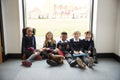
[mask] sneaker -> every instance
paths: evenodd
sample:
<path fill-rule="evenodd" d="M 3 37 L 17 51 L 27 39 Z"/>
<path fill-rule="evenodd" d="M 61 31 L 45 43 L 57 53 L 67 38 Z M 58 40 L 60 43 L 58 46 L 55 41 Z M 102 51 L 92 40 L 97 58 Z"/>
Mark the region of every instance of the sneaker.
<path fill-rule="evenodd" d="M 98 61 L 96 56 L 92 57 L 94 58 L 94 63 L 96 63 L 97 65 Z"/>
<path fill-rule="evenodd" d="M 73 67 L 78 63 L 76 62 L 78 61 L 74 60 L 69 63 L 71 67 Z"/>
<path fill-rule="evenodd" d="M 31 63 L 33 62 L 27 61 L 26 60 L 22 62 L 22 65 L 28 67 L 29 67 L 33 64 Z"/>
<path fill-rule="evenodd" d="M 46 61 L 48 65 L 49 64 L 51 66 L 57 66 L 58 65 L 55 61 L 51 60 L 48 60 Z"/>
<path fill-rule="evenodd" d="M 93 66 L 94 61 L 92 57 L 89 58 L 88 67 L 92 68 Z"/>
<path fill-rule="evenodd" d="M 79 58 L 77 58 L 77 64 L 82 68 L 86 68 L 86 64 L 84 64 L 82 60 Z"/>

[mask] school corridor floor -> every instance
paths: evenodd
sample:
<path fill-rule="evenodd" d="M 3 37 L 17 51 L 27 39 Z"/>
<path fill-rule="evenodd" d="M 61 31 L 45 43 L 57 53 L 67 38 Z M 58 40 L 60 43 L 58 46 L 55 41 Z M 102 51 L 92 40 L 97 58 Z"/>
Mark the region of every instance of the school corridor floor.
<path fill-rule="evenodd" d="M 32 66 L 31 67 L 27 67 L 21 66 L 21 61 L 23 60 L 15 59 L 10 59 L 5 62 L 1 64 L 0 65 L 0 80 L 120 80 L 120 63 L 113 59 L 109 58 L 105 59 L 107 58 L 100 58 L 99 61 L 99 63 L 94 66 L 93 69 L 91 69 L 87 67 L 85 68 L 87 69 L 83 70 L 79 68 L 74 68 L 70 67 L 66 61 L 64 61 L 64 64 L 60 66 L 55 67 L 51 67 L 48 65 L 47 65 L 45 60 L 39 61 L 37 61 L 33 62 Z"/>

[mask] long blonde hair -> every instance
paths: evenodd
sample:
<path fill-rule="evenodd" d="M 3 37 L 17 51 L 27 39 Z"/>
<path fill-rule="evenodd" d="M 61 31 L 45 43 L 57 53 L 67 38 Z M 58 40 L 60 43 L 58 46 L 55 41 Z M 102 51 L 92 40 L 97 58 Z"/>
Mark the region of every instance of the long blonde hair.
<path fill-rule="evenodd" d="M 47 46 L 48 40 L 47 35 L 50 34 L 52 35 L 51 41 L 51 45 L 55 44 L 56 42 L 53 38 L 53 33 L 49 31 L 50 32 L 47 32 L 45 36 L 45 40 L 43 46 L 43 47 Z"/>

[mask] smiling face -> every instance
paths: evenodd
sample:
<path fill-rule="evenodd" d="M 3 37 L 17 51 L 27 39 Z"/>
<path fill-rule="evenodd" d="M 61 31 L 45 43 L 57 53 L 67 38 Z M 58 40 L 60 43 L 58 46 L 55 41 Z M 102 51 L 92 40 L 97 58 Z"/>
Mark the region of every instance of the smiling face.
<path fill-rule="evenodd" d="M 62 32 L 60 37 L 62 41 L 66 41 L 67 39 L 67 32 Z"/>
<path fill-rule="evenodd" d="M 32 28 L 27 28 L 26 33 L 28 36 L 32 36 L 33 33 Z"/>
<path fill-rule="evenodd" d="M 80 34 L 76 33 L 75 35 L 74 33 L 74 37 L 77 41 L 78 38 L 79 40 Z"/>
<path fill-rule="evenodd" d="M 81 35 L 79 31 L 75 31 L 77 32 L 73 32 L 75 33 L 73 34 L 75 39 L 78 40 L 80 36 Z"/>
<path fill-rule="evenodd" d="M 89 30 L 88 32 L 85 32 L 85 39 L 91 39 L 92 38 L 92 34 Z"/>
<path fill-rule="evenodd" d="M 52 32 L 48 32 L 46 35 L 46 39 L 48 40 L 52 40 L 53 39 L 53 35 Z"/>
<path fill-rule="evenodd" d="M 64 34 L 62 35 L 61 36 L 62 41 L 66 41 L 67 39 L 67 35 Z"/>
<path fill-rule="evenodd" d="M 90 39 L 91 38 L 91 34 L 89 33 L 90 34 L 85 34 L 85 38 Z"/>

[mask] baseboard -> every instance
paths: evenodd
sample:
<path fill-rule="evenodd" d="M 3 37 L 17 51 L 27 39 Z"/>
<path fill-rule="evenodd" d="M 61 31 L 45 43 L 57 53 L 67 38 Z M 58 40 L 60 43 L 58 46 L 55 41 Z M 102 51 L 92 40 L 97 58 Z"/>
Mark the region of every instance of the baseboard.
<path fill-rule="evenodd" d="M 97 53 L 97 57 L 100 58 L 113 58 L 117 61 L 120 62 L 120 56 L 117 55 L 113 53 Z M 21 53 L 18 53 L 14 54 L 10 53 L 5 56 L 5 60 L 10 59 L 21 59 Z"/>
<path fill-rule="evenodd" d="M 8 59 L 20 59 L 21 57 L 21 53 L 18 53 L 14 54 L 10 53 L 6 55 L 5 57 L 6 61 Z"/>
<path fill-rule="evenodd" d="M 115 56 L 115 54 L 113 53 L 97 53 L 97 57 L 100 58 L 114 58 Z"/>
<path fill-rule="evenodd" d="M 97 57 L 100 58 L 114 58 L 116 61 L 120 62 L 120 56 L 119 56 L 114 53 L 97 53 Z"/>
<path fill-rule="evenodd" d="M 114 58 L 116 60 L 119 62 L 120 62 L 120 56 L 119 56 L 115 54 L 113 55 L 115 55 Z"/>

